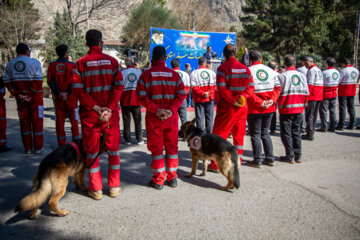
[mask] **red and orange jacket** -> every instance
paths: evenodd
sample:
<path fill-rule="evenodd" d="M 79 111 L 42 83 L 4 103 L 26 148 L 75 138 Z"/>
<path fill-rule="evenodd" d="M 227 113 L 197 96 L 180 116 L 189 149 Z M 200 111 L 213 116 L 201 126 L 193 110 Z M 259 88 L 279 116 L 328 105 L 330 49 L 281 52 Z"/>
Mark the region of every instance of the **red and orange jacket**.
<path fill-rule="evenodd" d="M 133 67 L 128 67 L 128 68 L 122 71 L 122 73 L 124 81 L 124 88 L 120 101 L 120 103 L 122 107 L 129 106 L 141 106 L 141 104 L 137 96 L 136 89 L 139 78 L 141 74 L 141 70 Z"/>
<path fill-rule="evenodd" d="M 337 97 L 337 89 L 339 84 L 339 80 L 340 74 L 334 67 L 331 67 L 326 70 L 322 72 L 324 81 L 324 93 L 323 97 L 324 99 L 335 98 Z"/>
<path fill-rule="evenodd" d="M 117 59 L 103 53 L 99 47 L 96 46 L 91 48 L 87 55 L 77 61 L 73 69 L 72 82 L 72 92 L 80 100 L 81 111 L 85 110 L 90 111 L 95 105 L 99 105 L 101 107 L 107 107 L 114 111 L 118 111 L 118 105 L 123 88 L 123 80 Z"/>
<path fill-rule="evenodd" d="M 297 71 L 295 67 L 287 68 L 285 72 L 277 76 L 278 79 L 281 86 L 281 92 L 278 101 L 278 109 L 280 114 L 298 114 L 303 113 L 306 104 L 308 100 L 309 92 L 307 81 L 305 75 L 298 71 Z"/>
<path fill-rule="evenodd" d="M 39 61 L 33 58 L 31 58 L 25 55 L 19 55 L 7 64 L 5 72 L 4 83 L 12 95 L 16 97 L 19 93 L 31 97 L 35 97 L 42 100 L 43 92 L 42 86 L 43 82 L 41 65 Z"/>
<path fill-rule="evenodd" d="M 219 96 L 219 105 L 225 104 L 232 105 L 236 109 L 240 108 L 236 105 L 240 95 L 247 99 L 253 95 L 254 91 L 254 85 L 253 78 L 249 69 L 247 66 L 237 61 L 235 57 L 229 57 L 217 70 L 217 85 Z M 247 100 L 243 107 L 247 107 Z"/>
<path fill-rule="evenodd" d="M 255 86 L 254 94 L 249 98 L 248 105 L 248 114 L 263 114 L 275 112 L 276 108 L 276 103 L 281 91 L 281 87 L 279 82 L 277 78 L 278 73 L 270 68 L 264 65 L 259 62 L 254 62 L 249 68 L 252 74 Z M 261 106 L 265 100 L 273 100 L 273 105 L 266 109 L 261 107 Z"/>
<path fill-rule="evenodd" d="M 190 76 L 190 79 L 192 87 L 192 91 L 193 99 L 195 103 L 209 102 L 213 100 L 214 100 L 215 96 L 216 86 L 216 74 L 211 70 L 204 66 L 200 66 L 200 67 L 192 72 Z M 209 96 L 209 97 L 205 98 L 204 93 L 208 92 Z"/>
<path fill-rule="evenodd" d="M 61 92 L 66 92 L 71 93 L 72 74 L 73 66 L 74 68 L 74 63 L 69 61 L 65 58 L 59 58 L 55 61 L 50 63 L 48 68 L 47 77 L 47 81 L 52 91 L 55 95 L 55 97 Z"/>
<path fill-rule="evenodd" d="M 338 92 L 339 96 L 355 96 L 356 94 L 356 85 L 358 81 L 359 77 L 359 71 L 351 65 L 348 65 L 340 71 L 340 77 L 339 88 Z"/>
<path fill-rule="evenodd" d="M 177 113 L 178 108 L 180 107 L 186 97 L 183 83 L 178 73 L 166 67 L 164 61 L 159 60 L 154 62 L 153 66 L 148 70 L 143 72 L 140 77 L 137 87 L 137 94 L 139 99 L 142 104 L 151 114 L 155 114 L 160 109 L 170 109 L 173 113 Z"/>
<path fill-rule="evenodd" d="M 323 99 L 323 78 L 321 70 L 320 70 L 315 64 L 310 67 L 309 68 L 306 76 L 307 78 L 307 82 L 310 94 L 308 101 L 322 101 Z"/>

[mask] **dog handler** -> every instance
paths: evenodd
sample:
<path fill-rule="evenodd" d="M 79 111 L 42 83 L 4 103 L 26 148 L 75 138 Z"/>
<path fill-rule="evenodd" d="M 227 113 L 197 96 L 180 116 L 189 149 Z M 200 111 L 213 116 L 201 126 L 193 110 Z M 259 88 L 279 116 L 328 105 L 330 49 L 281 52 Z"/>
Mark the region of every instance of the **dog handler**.
<path fill-rule="evenodd" d="M 71 123 L 72 137 L 74 139 L 79 139 L 78 115 L 77 102 L 76 98 L 71 94 L 71 80 L 72 70 L 75 63 L 68 61 L 68 46 L 64 45 L 60 45 L 56 47 L 56 52 L 59 57 L 56 61 L 50 63 L 48 69 L 47 78 L 48 84 L 50 87 L 54 96 L 54 101 L 56 117 L 56 129 L 58 144 L 60 146 L 66 144 L 66 136 L 64 127 L 66 115 L 69 117 Z"/>
<path fill-rule="evenodd" d="M 146 109 L 146 115 L 145 122 L 148 140 L 147 146 L 152 155 L 152 162 L 151 167 L 154 175 L 149 183 L 150 186 L 156 189 L 161 190 L 166 179 L 170 187 L 177 187 L 178 149 L 178 115 L 177 111 L 183 102 L 186 96 L 183 83 L 179 74 L 173 70 L 165 67 L 166 51 L 163 46 L 156 46 L 153 50 L 152 60 L 154 65 L 149 69 L 141 74 L 137 88 L 137 93 L 140 101 Z M 163 151 L 165 145 L 166 154 L 165 158 L 167 167 L 165 171 Z"/>
<path fill-rule="evenodd" d="M 101 31 L 92 29 L 86 32 L 86 43 L 90 50 L 87 55 L 77 61 L 75 64 L 72 77 L 73 82 L 72 86 L 73 92 L 80 102 L 80 114 L 84 149 L 87 154 L 87 165 L 93 164 L 88 171 L 89 185 L 88 195 L 96 200 L 102 199 L 102 176 L 98 154 L 100 142 L 100 134 L 102 133 L 105 138 L 105 144 L 107 148 L 109 165 L 108 170 L 108 185 L 110 189 L 109 197 L 116 197 L 121 190 L 120 185 L 120 165 L 119 146 L 120 142 L 119 115 L 119 108 L 118 104 L 123 88 L 123 80 L 118 61 L 112 57 L 102 53 L 101 49 L 103 44 Z"/>
<path fill-rule="evenodd" d="M 246 122 L 248 111 L 247 99 L 254 93 L 254 84 L 252 75 L 248 67 L 237 61 L 235 57 L 236 52 L 235 45 L 229 44 L 224 47 L 223 54 L 227 60 L 217 69 L 217 84 L 219 95 L 218 106 L 214 126 L 213 133 L 227 139 L 231 132 L 233 136 L 233 142 L 238 152 L 240 164 L 241 164 L 243 152 L 243 142 L 246 130 Z M 207 170 L 218 172 L 218 168 L 214 160 L 211 163 Z"/>
<path fill-rule="evenodd" d="M 34 153 L 37 154 L 43 152 L 43 91 L 42 86 L 43 82 L 41 65 L 39 61 L 30 57 L 31 50 L 29 48 L 25 43 L 19 43 L 16 48 L 17 57 L 9 62 L 6 67 L 4 82 L 11 94 L 16 98 L 20 123 L 21 135 L 26 154 L 31 154 L 33 146 L 34 144 Z"/>

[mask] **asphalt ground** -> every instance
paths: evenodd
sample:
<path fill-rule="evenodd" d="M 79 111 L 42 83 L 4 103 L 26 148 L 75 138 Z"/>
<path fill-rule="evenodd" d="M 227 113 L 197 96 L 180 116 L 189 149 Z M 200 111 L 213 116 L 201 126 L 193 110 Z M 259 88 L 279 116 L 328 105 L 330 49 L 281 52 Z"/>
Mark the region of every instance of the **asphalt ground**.
<path fill-rule="evenodd" d="M 93 200 L 77 190 L 70 181 L 65 195 L 59 202 L 59 207 L 70 211 L 69 216 L 59 217 L 51 213 L 46 203 L 40 208 L 36 221 L 27 219 L 28 213 L 15 214 L 14 209 L 17 203 L 31 191 L 33 175 L 40 161 L 57 147 L 53 106 L 51 99 L 45 99 L 44 142 L 45 151 L 38 155 L 25 155 L 21 140 L 16 105 L 13 99 L 7 99 L 8 131 L 8 143 L 13 147 L 12 151 L 0 155 L 0 239 L 235 239 L 360 239 L 360 130 L 349 130 L 333 133 L 316 133 L 314 142 L 303 141 L 303 163 L 291 165 L 286 163 L 278 162 L 274 167 L 264 166 L 259 170 L 245 165 L 241 166 L 241 188 L 232 192 L 219 191 L 219 187 L 226 185 L 226 178 L 220 174 L 208 173 L 205 177 L 195 176 L 189 179 L 183 176 L 191 170 L 191 157 L 186 143 L 179 140 L 179 152 L 178 187 L 174 189 L 167 186 L 161 191 L 146 187 L 152 175 L 150 167 L 151 157 L 145 145 L 137 145 L 133 135 L 133 146 L 120 145 L 122 193 L 114 199 L 107 196 L 107 154 L 102 155 L 101 162 L 105 195 L 101 201 Z M 278 131 L 272 138 L 275 156 L 285 155 Z M 244 161 L 252 159 L 250 138 L 245 136 Z M 66 121 L 66 130 L 70 137 L 70 124 Z M 360 117 L 360 106 L 356 104 L 356 114 Z M 194 112 L 188 112 L 188 119 L 194 118 Z M 200 162 L 197 175 L 202 171 Z"/>

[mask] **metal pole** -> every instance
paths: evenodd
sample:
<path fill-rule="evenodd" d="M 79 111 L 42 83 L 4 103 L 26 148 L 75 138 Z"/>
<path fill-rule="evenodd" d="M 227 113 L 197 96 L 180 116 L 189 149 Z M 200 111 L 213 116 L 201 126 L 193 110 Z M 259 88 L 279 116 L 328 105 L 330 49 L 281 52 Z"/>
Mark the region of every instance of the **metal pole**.
<path fill-rule="evenodd" d="M 88 7 L 87 0 L 85 0 L 86 5 L 86 9 L 87 23 L 87 30 L 89 30 L 89 25 L 88 12 Z"/>
<path fill-rule="evenodd" d="M 358 65 L 358 58 L 359 44 L 359 40 L 360 24 L 360 11 L 358 11 L 358 24 L 357 35 L 356 46 L 355 61 L 355 66 L 357 69 Z"/>

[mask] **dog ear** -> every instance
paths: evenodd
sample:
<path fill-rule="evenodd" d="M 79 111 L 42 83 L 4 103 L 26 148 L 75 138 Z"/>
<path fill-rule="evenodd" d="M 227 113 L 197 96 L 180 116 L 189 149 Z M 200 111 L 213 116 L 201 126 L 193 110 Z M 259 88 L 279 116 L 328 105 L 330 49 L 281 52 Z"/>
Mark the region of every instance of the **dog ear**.
<path fill-rule="evenodd" d="M 195 125 L 196 121 L 196 118 L 194 118 L 191 122 L 190 121 L 191 125 Z"/>

